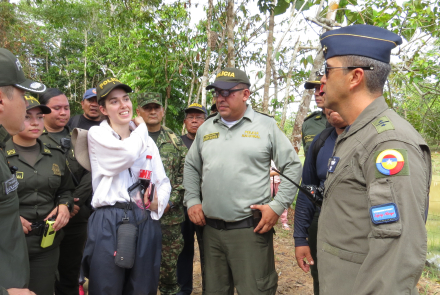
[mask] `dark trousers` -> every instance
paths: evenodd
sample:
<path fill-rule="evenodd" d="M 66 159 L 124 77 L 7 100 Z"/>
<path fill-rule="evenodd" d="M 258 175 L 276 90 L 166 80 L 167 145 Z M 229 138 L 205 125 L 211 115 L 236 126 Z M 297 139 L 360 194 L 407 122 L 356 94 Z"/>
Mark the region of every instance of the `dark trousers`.
<path fill-rule="evenodd" d="M 134 266 L 130 269 L 125 269 L 117 266 L 114 261 L 114 254 L 117 249 L 117 230 L 124 216 L 124 209 L 109 207 L 99 208 L 91 215 L 88 225 L 88 237 L 84 251 L 82 263 L 85 275 L 89 280 L 89 295 L 129 295 L 133 294 L 140 295 L 156 295 L 159 279 L 159 273 L 161 261 L 161 231 L 160 222 L 155 220 L 151 219 L 149 211 L 141 210 L 134 204 L 134 211 L 128 209 L 127 214 L 131 223 L 135 224 L 134 212 L 136 214 L 136 220 L 141 221 L 146 215 L 147 219 L 138 226 L 138 234 Z"/>
<path fill-rule="evenodd" d="M 70 220 L 70 221 L 64 229 L 65 236 L 60 245 L 60 256 L 58 265 L 59 279 L 55 285 L 55 295 L 79 295 L 79 278 L 81 262 L 85 243 L 87 239 L 87 223 L 83 222 L 79 223 L 74 221 L 75 217 Z"/>
<path fill-rule="evenodd" d="M 193 288 L 193 270 L 194 248 L 194 234 L 196 234 L 199 247 L 201 269 L 202 279 L 202 283 L 203 295 L 205 290 L 205 281 L 204 277 L 205 271 L 205 265 L 203 249 L 203 227 L 198 226 L 191 222 L 187 213 L 186 207 L 184 207 L 185 215 L 185 221 L 181 225 L 181 231 L 183 236 L 184 242 L 184 247 L 178 259 L 177 266 L 177 277 L 181 290 L 177 295 L 191 295 Z"/>
<path fill-rule="evenodd" d="M 314 261 L 314 265 L 310 266 L 311 270 L 311 274 L 313 279 L 314 295 L 319 295 L 319 286 L 318 271 L 317 250 L 317 241 L 318 225 L 318 221 L 320 213 L 320 211 L 316 211 L 311 224 L 308 230 L 308 241 L 312 257 Z"/>
<path fill-rule="evenodd" d="M 26 237 L 28 249 L 30 266 L 30 274 L 29 289 L 39 295 L 53 295 L 54 291 L 54 286 L 56 278 L 57 269 L 59 254 L 59 243 L 54 242 L 54 245 L 47 248 L 41 248 L 40 246 L 41 236 Z"/>

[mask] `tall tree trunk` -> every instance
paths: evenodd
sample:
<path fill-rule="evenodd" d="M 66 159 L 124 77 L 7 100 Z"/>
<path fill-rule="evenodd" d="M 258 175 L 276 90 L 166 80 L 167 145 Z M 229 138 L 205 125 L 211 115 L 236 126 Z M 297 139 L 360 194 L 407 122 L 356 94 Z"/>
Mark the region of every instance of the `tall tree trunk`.
<path fill-rule="evenodd" d="M 85 29 L 84 36 L 85 48 L 84 65 L 84 93 L 87 89 L 87 56 L 88 40 L 87 36 L 88 34 L 87 29 Z"/>
<path fill-rule="evenodd" d="M 294 50 L 292 56 L 287 74 L 287 79 L 285 96 L 284 99 L 282 116 L 280 124 L 280 129 L 284 131 L 284 127 L 286 119 L 287 110 L 289 102 L 289 97 L 292 74 L 293 69 L 298 51 L 299 51 L 299 43 L 300 45 L 299 38 L 299 34 L 296 40 Z"/>
<path fill-rule="evenodd" d="M 207 55 L 204 69 L 204 73 L 202 79 L 202 95 L 201 104 L 206 107 L 206 88 L 208 80 L 209 71 L 209 67 L 211 54 L 211 22 L 213 7 L 213 1 L 209 0 L 209 5 L 207 21 L 207 40 L 208 38 L 207 47 Z"/>
<path fill-rule="evenodd" d="M 164 106 L 164 115 L 162 123 L 163 126 L 166 126 L 166 113 L 168 106 L 168 99 L 170 98 L 171 92 L 171 84 L 169 84 L 166 88 L 166 96 Z"/>
<path fill-rule="evenodd" d="M 266 65 L 266 71 L 264 89 L 263 101 L 263 105 L 262 112 L 266 113 L 268 112 L 269 98 L 269 91 L 271 72 L 271 60 L 273 49 L 273 40 L 274 18 L 274 11 L 272 10 L 270 14 L 269 23 L 268 33 L 267 44 Z"/>
<path fill-rule="evenodd" d="M 233 68 L 235 67 L 235 63 L 234 32 L 235 21 L 234 4 L 234 0 L 228 0 L 227 13 L 227 20 L 228 52 L 228 58 L 227 67 L 231 67 Z"/>
<path fill-rule="evenodd" d="M 291 138 L 292 145 L 297 152 L 299 152 L 301 141 L 301 137 L 302 125 L 307 114 L 313 93 L 313 90 L 305 90 L 302 97 L 295 121 Z M 322 66 L 325 60 L 322 52 L 322 48 L 320 47 L 315 58 L 309 77 L 309 80 L 313 80 L 316 79 L 316 73 Z M 327 14 L 326 19 L 334 21 L 336 16 L 336 11 L 339 5 L 338 6 L 339 1 L 332 1 L 329 6 Z M 327 31 L 324 27 L 324 32 Z"/>
<path fill-rule="evenodd" d="M 276 69 L 273 62 L 272 63 L 273 78 L 274 88 L 274 99 L 272 115 L 275 117 L 276 113 L 276 107 L 278 100 L 277 91 L 278 93 L 278 79 L 276 71 Z"/>

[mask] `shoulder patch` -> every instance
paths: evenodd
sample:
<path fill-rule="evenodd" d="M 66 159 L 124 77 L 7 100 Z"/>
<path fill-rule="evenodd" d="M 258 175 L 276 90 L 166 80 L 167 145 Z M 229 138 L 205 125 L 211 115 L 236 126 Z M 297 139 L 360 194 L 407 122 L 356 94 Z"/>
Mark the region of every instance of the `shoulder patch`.
<path fill-rule="evenodd" d="M 383 117 L 378 118 L 372 122 L 373 125 L 376 129 L 378 134 L 388 130 L 393 130 L 395 129 L 393 125 L 387 116 L 383 116 Z"/>
<path fill-rule="evenodd" d="M 404 149 L 388 149 L 384 150 L 375 152 L 374 156 L 376 167 L 377 168 L 375 172 L 376 179 L 379 178 L 383 178 L 395 175 L 398 176 L 406 176 L 410 175 L 409 165 L 407 157 L 407 151 Z"/>
<path fill-rule="evenodd" d="M 255 110 L 254 111 L 258 113 L 266 116 L 271 118 L 275 118 L 269 114 Z"/>

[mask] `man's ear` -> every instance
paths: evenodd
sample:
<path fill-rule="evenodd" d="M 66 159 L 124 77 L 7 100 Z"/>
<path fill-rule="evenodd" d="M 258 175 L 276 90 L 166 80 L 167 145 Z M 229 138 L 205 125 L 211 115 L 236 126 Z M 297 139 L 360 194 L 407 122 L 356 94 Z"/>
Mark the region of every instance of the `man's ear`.
<path fill-rule="evenodd" d="M 350 79 L 350 90 L 354 89 L 355 88 L 364 83 L 365 83 L 365 77 L 364 70 L 359 68 L 358 68 L 354 70 L 353 69 Z"/>
<path fill-rule="evenodd" d="M 7 98 L 3 92 L 1 90 L 0 93 L 0 114 L 3 114 L 4 112 L 4 100 L 7 99 Z"/>
<path fill-rule="evenodd" d="M 137 115 L 140 116 L 139 106 L 138 108 L 137 106 L 136 111 Z"/>
<path fill-rule="evenodd" d="M 250 90 L 248 89 L 244 89 L 243 92 L 243 102 L 245 102 L 249 99 L 250 95 Z"/>

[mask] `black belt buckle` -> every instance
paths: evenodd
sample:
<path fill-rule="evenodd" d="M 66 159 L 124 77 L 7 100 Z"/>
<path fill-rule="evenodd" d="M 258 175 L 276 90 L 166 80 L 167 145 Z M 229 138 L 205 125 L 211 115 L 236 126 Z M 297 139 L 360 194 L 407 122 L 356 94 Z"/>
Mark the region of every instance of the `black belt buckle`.
<path fill-rule="evenodd" d="M 227 229 L 226 224 L 226 222 L 222 220 L 215 220 L 216 226 L 216 228 L 221 230 L 225 230 Z"/>
<path fill-rule="evenodd" d="M 29 235 L 33 235 L 40 236 L 43 234 L 44 226 L 44 222 L 33 222 L 31 225 L 31 229 L 32 229 Z"/>

